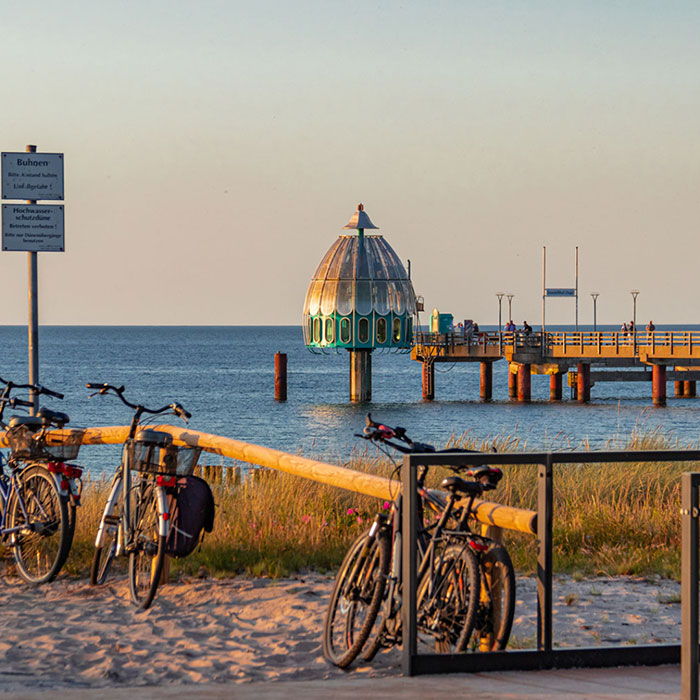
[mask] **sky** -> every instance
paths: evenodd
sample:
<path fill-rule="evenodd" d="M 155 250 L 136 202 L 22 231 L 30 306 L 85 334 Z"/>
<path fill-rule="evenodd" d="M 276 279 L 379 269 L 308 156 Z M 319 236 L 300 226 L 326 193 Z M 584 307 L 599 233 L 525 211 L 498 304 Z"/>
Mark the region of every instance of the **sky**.
<path fill-rule="evenodd" d="M 255 325 L 300 323 L 305 291 L 316 266 L 360 202 L 402 259 L 411 259 L 414 285 L 427 306 L 487 325 L 498 322 L 497 292 L 513 293 L 513 320 L 538 324 L 541 317 L 542 247 L 547 246 L 547 287 L 574 286 L 574 247 L 579 246 L 580 322 L 592 322 L 591 292 L 598 292 L 597 323 L 619 323 L 632 317 L 631 289 L 638 289 L 637 318 L 639 323 L 700 323 L 697 300 L 700 289 L 700 4 L 695 1 L 478 2 L 465 0 L 404 2 L 146 0 L 118 2 L 0 0 L 0 151 L 23 151 L 26 144 L 65 155 L 66 253 L 39 253 L 40 324 L 148 324 Z M 27 254 L 0 252 L 0 291 L 5 299 L 2 324 L 27 323 Z M 575 305 L 569 299 L 549 299 L 547 323 L 573 323 Z"/>

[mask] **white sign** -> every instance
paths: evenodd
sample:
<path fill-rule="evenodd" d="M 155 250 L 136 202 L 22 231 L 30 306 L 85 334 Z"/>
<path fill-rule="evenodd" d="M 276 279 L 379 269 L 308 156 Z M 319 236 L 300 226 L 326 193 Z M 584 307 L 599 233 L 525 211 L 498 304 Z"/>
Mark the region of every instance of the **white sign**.
<path fill-rule="evenodd" d="M 10 204 L 2 204 L 2 251 L 57 252 L 64 252 L 64 205 Z"/>
<path fill-rule="evenodd" d="M 64 200 L 63 154 L 49 153 L 9 153 L 3 152 L 1 157 L 2 165 L 2 199 L 42 200 Z"/>
<path fill-rule="evenodd" d="M 546 296 L 553 297 L 576 297 L 576 292 L 575 288 L 546 288 Z"/>

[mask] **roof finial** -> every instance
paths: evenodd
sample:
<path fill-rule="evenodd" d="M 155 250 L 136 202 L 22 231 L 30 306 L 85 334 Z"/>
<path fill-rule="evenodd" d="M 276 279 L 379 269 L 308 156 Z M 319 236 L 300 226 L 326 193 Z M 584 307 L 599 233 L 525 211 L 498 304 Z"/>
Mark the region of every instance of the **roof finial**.
<path fill-rule="evenodd" d="M 357 209 L 349 221 L 344 227 L 344 229 L 354 229 L 358 230 L 371 229 L 379 229 L 371 221 L 369 217 L 364 210 L 364 206 L 361 202 L 357 207 Z"/>

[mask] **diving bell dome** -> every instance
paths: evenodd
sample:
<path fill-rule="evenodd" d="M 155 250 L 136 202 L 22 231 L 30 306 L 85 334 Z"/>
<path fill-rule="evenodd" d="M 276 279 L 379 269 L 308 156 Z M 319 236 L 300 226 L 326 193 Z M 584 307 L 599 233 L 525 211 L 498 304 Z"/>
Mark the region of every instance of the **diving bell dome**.
<path fill-rule="evenodd" d="M 377 229 L 360 204 L 344 229 L 357 229 L 357 233 L 340 235 L 322 259 L 309 284 L 303 312 L 304 343 L 310 348 L 372 349 L 377 348 L 410 348 L 412 343 L 413 317 L 416 311 L 416 299 L 412 283 L 402 262 L 387 241 L 379 234 L 365 235 L 365 229 Z"/>

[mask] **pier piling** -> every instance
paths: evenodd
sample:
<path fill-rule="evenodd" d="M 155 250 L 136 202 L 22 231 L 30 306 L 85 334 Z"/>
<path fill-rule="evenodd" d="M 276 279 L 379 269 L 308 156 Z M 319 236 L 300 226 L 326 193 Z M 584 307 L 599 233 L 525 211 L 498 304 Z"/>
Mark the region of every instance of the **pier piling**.
<path fill-rule="evenodd" d="M 508 394 L 509 398 L 513 399 L 517 399 L 518 395 L 517 386 L 517 373 L 512 372 L 509 366 L 508 379 Z"/>
<path fill-rule="evenodd" d="M 560 371 L 550 375 L 550 401 L 562 401 L 562 393 L 563 375 Z"/>
<path fill-rule="evenodd" d="M 527 363 L 519 365 L 517 377 L 517 401 L 526 403 L 531 401 L 531 365 Z"/>
<path fill-rule="evenodd" d="M 666 365 L 652 365 L 652 399 L 655 406 L 666 406 Z"/>
<path fill-rule="evenodd" d="M 590 373 L 590 363 L 578 363 L 577 380 L 577 398 L 580 403 L 585 403 L 590 401 L 591 384 Z"/>
<path fill-rule="evenodd" d="M 683 396 L 686 398 L 691 398 L 696 397 L 696 381 L 683 381 Z"/>
<path fill-rule="evenodd" d="M 424 400 L 433 400 L 435 393 L 435 382 L 434 363 L 427 361 L 422 361 L 422 395 Z"/>
<path fill-rule="evenodd" d="M 481 362 L 480 365 L 481 369 L 480 378 L 480 397 L 482 401 L 488 401 L 492 399 L 493 374 L 492 370 L 493 366 L 491 362 Z"/>

